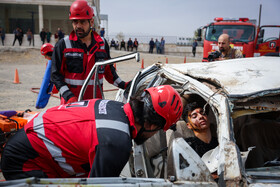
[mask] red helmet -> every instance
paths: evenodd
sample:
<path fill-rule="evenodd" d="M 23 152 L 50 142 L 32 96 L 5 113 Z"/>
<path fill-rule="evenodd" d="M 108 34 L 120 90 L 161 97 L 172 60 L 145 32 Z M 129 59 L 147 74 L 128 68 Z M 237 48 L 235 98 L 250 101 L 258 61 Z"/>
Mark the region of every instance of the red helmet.
<path fill-rule="evenodd" d="M 181 99 L 179 94 L 178 93 L 172 86 L 168 85 L 161 85 L 163 86 L 152 87 L 145 90 L 151 95 L 151 97 L 153 106 L 155 111 L 166 120 L 166 122 L 163 129 L 165 131 L 169 129 L 173 124 L 177 122 L 182 114 L 183 107 Z"/>
<path fill-rule="evenodd" d="M 42 55 L 45 55 L 49 52 L 53 52 L 53 45 L 49 43 L 45 43 L 47 44 L 43 44 L 41 47 L 41 51 L 40 49 Z"/>
<path fill-rule="evenodd" d="M 93 9 L 88 3 L 86 0 L 77 0 L 73 2 L 70 8 L 69 17 L 70 20 L 77 19 L 92 19 L 94 15 Z"/>

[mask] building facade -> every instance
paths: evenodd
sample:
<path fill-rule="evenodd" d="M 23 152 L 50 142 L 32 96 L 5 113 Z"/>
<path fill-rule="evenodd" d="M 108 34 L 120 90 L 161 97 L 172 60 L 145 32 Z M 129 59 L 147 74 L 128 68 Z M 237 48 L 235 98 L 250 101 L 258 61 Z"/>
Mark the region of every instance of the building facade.
<path fill-rule="evenodd" d="M 47 29 L 54 34 L 60 27 L 67 36 L 72 30 L 72 26 L 69 20 L 69 11 L 70 7 L 74 0 L 0 0 L 0 27 L 4 28 L 6 33 L 13 33 L 13 30 L 18 27 L 22 29 L 25 34 L 28 29 L 31 29 L 35 35 L 40 33 L 42 28 Z M 94 28 L 98 31 L 100 27 L 100 0 L 88 0 L 89 4 L 93 7 L 95 16 L 94 19 Z"/>

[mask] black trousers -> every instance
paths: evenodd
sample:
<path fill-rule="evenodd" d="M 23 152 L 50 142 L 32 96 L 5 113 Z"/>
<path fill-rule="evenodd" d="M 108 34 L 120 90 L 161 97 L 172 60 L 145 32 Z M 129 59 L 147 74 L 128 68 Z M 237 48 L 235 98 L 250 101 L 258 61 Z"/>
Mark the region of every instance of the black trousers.
<path fill-rule="evenodd" d="M 1 168 L 4 176 L 6 180 L 10 180 L 26 178 L 30 177 L 47 178 L 47 176 L 44 172 L 40 170 L 24 171 L 24 163 L 30 159 L 33 159 L 39 156 L 37 152 L 35 151 L 31 145 L 25 132 L 24 129 L 21 129 L 10 139 L 4 148 L 2 155 L 1 162 Z"/>

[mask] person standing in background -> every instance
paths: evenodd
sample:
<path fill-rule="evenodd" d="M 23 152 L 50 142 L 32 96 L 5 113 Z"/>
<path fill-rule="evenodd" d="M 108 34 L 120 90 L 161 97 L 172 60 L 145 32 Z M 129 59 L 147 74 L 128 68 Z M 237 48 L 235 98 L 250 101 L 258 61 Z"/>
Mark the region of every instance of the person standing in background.
<path fill-rule="evenodd" d="M 56 31 L 54 35 L 55 40 L 56 44 L 58 41 L 58 33 Z"/>
<path fill-rule="evenodd" d="M 43 27 L 40 33 L 40 37 L 43 45 L 45 43 L 46 33 Z"/>
<path fill-rule="evenodd" d="M 0 29 L 0 34 L 2 42 L 3 47 L 4 46 L 5 34 L 5 32 L 3 28 L 1 26 Z"/>
<path fill-rule="evenodd" d="M 24 34 L 22 29 L 20 27 L 19 30 L 19 34 L 18 38 L 20 46 L 22 45 L 23 38 Z"/>
<path fill-rule="evenodd" d="M 58 40 L 62 39 L 63 37 L 64 39 L 64 33 L 63 33 L 61 28 L 58 28 Z"/>
<path fill-rule="evenodd" d="M 122 39 L 120 47 L 120 51 L 123 47 L 126 52 L 125 42 L 124 39 Z"/>
<path fill-rule="evenodd" d="M 26 34 L 27 35 L 27 39 L 29 43 L 29 47 L 31 44 L 32 37 L 33 35 L 31 31 L 30 28 L 29 28 Z"/>
<path fill-rule="evenodd" d="M 195 57 L 196 52 L 196 48 L 198 44 L 197 41 L 198 40 L 194 40 L 193 44 L 192 45 L 192 49 L 193 57 Z"/>
<path fill-rule="evenodd" d="M 103 37 L 104 37 L 105 33 L 105 31 L 103 27 L 100 32 L 100 36 Z"/>
<path fill-rule="evenodd" d="M 130 47 L 132 52 L 133 50 L 133 43 L 130 37 L 127 43 L 127 50 L 128 52 Z"/>
<path fill-rule="evenodd" d="M 157 54 L 160 54 L 161 52 L 160 45 L 160 43 L 157 38 L 155 41 L 155 43 Z"/>
<path fill-rule="evenodd" d="M 133 48 L 137 49 L 136 50 L 137 52 L 138 48 L 138 42 L 136 37 L 133 44 Z"/>
<path fill-rule="evenodd" d="M 153 53 L 153 51 L 155 43 L 153 40 L 153 39 L 152 37 L 149 43 L 149 53 Z"/>
<path fill-rule="evenodd" d="M 164 54 L 165 52 L 165 41 L 163 37 L 162 36 L 160 46 L 161 54 Z"/>
<path fill-rule="evenodd" d="M 47 28 L 46 31 L 46 35 L 47 43 L 50 43 L 51 38 L 52 34 Z"/>

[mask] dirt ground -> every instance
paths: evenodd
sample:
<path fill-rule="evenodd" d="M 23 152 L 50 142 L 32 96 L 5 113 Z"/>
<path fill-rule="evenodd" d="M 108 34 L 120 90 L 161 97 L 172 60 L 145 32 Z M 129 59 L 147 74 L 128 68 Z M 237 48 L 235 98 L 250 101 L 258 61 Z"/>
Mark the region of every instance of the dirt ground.
<path fill-rule="evenodd" d="M 19 47 L 10 48 L 4 47 L 0 47 L 0 111 L 7 110 L 24 110 L 29 109 L 33 111 L 41 111 L 60 104 L 59 99 L 55 97 L 51 97 L 47 106 L 43 109 L 36 109 L 35 106 L 38 94 L 31 91 L 34 87 L 36 92 L 40 90 L 35 89 L 40 87 L 44 74 L 47 60 L 41 55 L 39 49 Z M 184 56 L 176 56 L 152 54 L 144 53 L 140 53 L 140 62 L 136 62 L 135 60 L 131 60 L 118 63 L 116 65 L 117 72 L 121 79 L 125 81 L 131 80 L 141 68 L 142 58 L 144 61 L 144 67 L 145 67 L 158 62 L 166 63 L 166 58 L 168 58 L 168 63 L 184 63 Z M 128 52 L 111 50 L 111 58 L 128 54 Z M 106 99 L 115 99 L 115 95 L 117 91 L 109 91 L 104 93 Z M 117 88 L 105 81 L 104 82 L 104 91 Z M 14 84 L 15 72 L 16 68 L 18 72 L 20 84 Z M 187 62 L 200 62 L 201 59 L 191 57 L 187 57 Z"/>

